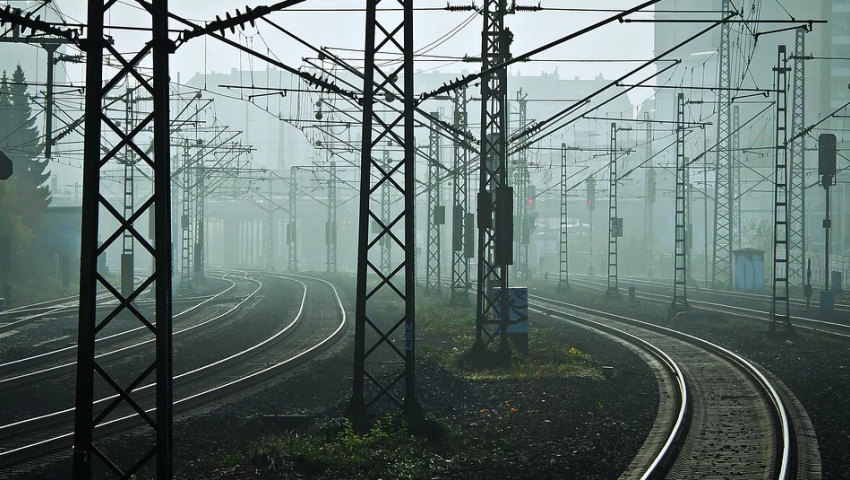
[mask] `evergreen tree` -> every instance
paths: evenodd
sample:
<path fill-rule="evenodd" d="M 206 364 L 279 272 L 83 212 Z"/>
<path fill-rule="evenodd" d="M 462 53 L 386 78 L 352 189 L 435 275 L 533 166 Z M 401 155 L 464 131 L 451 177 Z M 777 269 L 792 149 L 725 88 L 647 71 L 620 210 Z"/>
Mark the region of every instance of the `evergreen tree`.
<path fill-rule="evenodd" d="M 4 70 L 0 79 L 0 149 L 5 152 L 5 148 L 9 135 L 8 127 L 10 123 L 9 119 L 11 104 L 11 94 L 8 82 L 7 74 Z"/>
<path fill-rule="evenodd" d="M 19 64 L 8 85 L 10 100 L 6 117 L 6 136 L 0 136 L 0 146 L 14 163 L 14 173 L 12 178 L 17 185 L 17 194 L 20 201 L 19 206 L 25 222 L 31 227 L 35 227 L 41 214 L 48 206 L 51 200 L 51 194 L 47 182 L 51 173 L 47 171 L 48 159 L 39 159 L 43 146 L 40 134 L 35 126 L 36 118 L 33 114 L 27 89 L 25 74 Z"/>

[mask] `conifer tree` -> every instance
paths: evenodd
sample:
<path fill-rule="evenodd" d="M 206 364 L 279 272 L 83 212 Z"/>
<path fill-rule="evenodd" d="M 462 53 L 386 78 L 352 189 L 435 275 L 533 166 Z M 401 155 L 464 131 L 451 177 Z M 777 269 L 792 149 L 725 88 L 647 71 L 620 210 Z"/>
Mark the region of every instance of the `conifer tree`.
<path fill-rule="evenodd" d="M 5 118 L 6 135 L 0 136 L 0 146 L 14 163 L 14 173 L 12 180 L 16 183 L 20 212 L 23 216 L 25 223 L 31 227 L 36 227 L 40 214 L 49 206 L 51 195 L 47 182 L 51 173 L 47 170 L 48 160 L 40 158 L 43 146 L 39 132 L 35 126 L 36 118 L 33 114 L 27 89 L 26 77 L 19 64 L 7 85 L 9 101 Z M 4 127 L 0 127 L 1 133 Z"/>

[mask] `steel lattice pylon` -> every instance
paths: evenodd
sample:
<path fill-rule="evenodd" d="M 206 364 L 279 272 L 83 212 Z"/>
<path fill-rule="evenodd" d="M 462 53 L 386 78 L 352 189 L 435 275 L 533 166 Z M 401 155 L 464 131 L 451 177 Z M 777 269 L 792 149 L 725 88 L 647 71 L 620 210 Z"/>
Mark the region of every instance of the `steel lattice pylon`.
<path fill-rule="evenodd" d="M 467 95 L 466 86 L 455 91 L 453 96 L 454 108 L 454 123 L 455 131 L 453 135 L 454 160 L 453 169 L 454 186 L 453 190 L 452 247 L 452 288 L 450 301 L 454 305 L 467 305 L 469 301 L 469 260 L 472 256 L 473 225 L 468 214 L 468 189 L 470 168 L 468 164 L 468 150 L 462 143 L 462 137 L 460 132 L 465 132 L 468 126 L 467 117 Z"/>
<path fill-rule="evenodd" d="M 485 335 L 489 338 L 488 326 L 498 323 L 501 332 L 505 332 L 509 323 L 507 294 L 496 296 L 493 288 L 499 288 L 501 292 L 506 292 L 508 285 L 508 267 L 512 262 L 512 191 L 507 185 L 506 150 L 507 69 L 499 69 L 481 76 L 481 161 L 478 198 L 478 264 L 476 304 L 476 333 L 473 351 L 479 351 L 486 346 Z M 488 71 L 493 67 L 505 62 L 509 55 L 510 33 L 505 27 L 506 0 L 485 0 L 481 11 L 484 19 L 482 38 L 482 71 Z M 507 351 L 507 335 L 500 335 L 500 350 Z M 498 319 L 496 302 L 500 302 L 500 314 Z"/>
<path fill-rule="evenodd" d="M 297 205 L 298 201 L 297 190 L 297 167 L 293 166 L 290 170 L 289 193 L 289 224 L 287 234 L 288 258 L 288 266 L 287 270 L 290 272 L 297 272 L 298 268 L 297 255 L 298 257 L 297 240 Z"/>
<path fill-rule="evenodd" d="M 265 238 L 266 242 L 265 248 L 266 266 L 266 271 L 274 271 L 274 215 L 275 207 L 273 201 L 273 187 L 274 173 L 270 171 L 268 177 L 268 193 L 267 208 L 268 208 L 266 220 Z M 196 200 L 200 202 L 202 200 L 198 199 Z M 196 219 L 196 221 L 200 221 L 200 219 Z"/>
<path fill-rule="evenodd" d="M 805 36 L 808 31 L 805 27 L 799 27 L 795 33 L 795 40 L 792 105 L 792 120 L 791 135 L 794 139 L 790 145 L 790 173 L 789 182 L 790 196 L 789 225 L 790 249 L 789 266 L 789 281 L 792 286 L 802 286 L 804 282 L 807 251 L 805 215 L 805 167 L 806 135 L 799 135 L 805 127 Z"/>
<path fill-rule="evenodd" d="M 391 218 L 391 212 L 392 192 L 390 182 L 384 182 L 380 188 L 380 221 L 385 224 L 389 223 Z M 384 236 L 379 240 L 380 248 L 380 266 L 383 271 L 387 271 L 391 268 L 392 258 L 392 240 L 390 236 Z M 390 150 L 383 150 L 383 167 L 385 171 L 389 169 L 392 161 Z M 377 222 L 373 224 L 373 233 L 377 233 L 381 230 Z"/>
<path fill-rule="evenodd" d="M 738 155 L 741 149 L 740 142 L 741 135 L 740 132 L 740 108 L 737 104 L 732 107 L 731 125 L 732 133 L 732 160 L 734 167 L 733 171 L 734 179 L 734 205 L 735 213 L 734 218 L 736 222 L 735 235 L 735 244 L 738 248 L 742 248 L 742 243 L 741 239 L 742 231 L 742 220 L 741 209 L 743 192 L 741 180 L 740 167 L 738 160 Z"/>
<path fill-rule="evenodd" d="M 529 248 L 531 229 L 531 220 L 529 214 L 528 197 L 530 173 L 528 167 L 528 148 L 524 146 L 518 149 L 513 181 L 516 189 L 516 206 L 515 217 L 518 221 L 517 230 L 519 237 L 516 242 L 515 270 L 518 277 L 529 278 Z M 527 125 L 527 95 L 520 89 L 517 93 L 517 102 L 519 106 L 519 117 L 517 131 L 523 131 Z"/>
<path fill-rule="evenodd" d="M 773 270 L 771 320 L 770 328 L 774 330 L 778 322 L 790 329 L 789 284 L 789 208 L 787 148 L 788 133 L 787 126 L 787 95 L 788 83 L 787 74 L 791 69 L 787 66 L 786 45 L 778 45 L 777 64 L 774 68 L 776 83 L 776 145 L 774 179 L 774 217 Z"/>
<path fill-rule="evenodd" d="M 207 173 L 204 163 L 205 159 L 204 154 L 204 147 L 202 143 L 199 147 L 201 151 L 196 169 L 195 192 L 195 205 L 196 209 L 195 222 L 194 273 L 196 284 L 199 285 L 203 283 L 205 278 L 205 257 L 206 225 L 205 212 L 206 194 L 205 177 Z"/>
<path fill-rule="evenodd" d="M 717 146 L 715 168 L 715 201 L 714 228 L 712 254 L 712 288 L 731 287 L 732 271 L 732 246 L 734 215 L 732 188 L 732 171 L 730 135 L 731 75 L 731 44 L 730 40 L 731 24 L 725 21 L 721 26 L 719 56 L 718 55 L 719 71 L 717 90 Z M 727 18 L 731 12 L 731 0 L 721 0 L 721 18 Z"/>
<path fill-rule="evenodd" d="M 675 203 L 675 227 L 673 300 L 670 309 L 671 313 L 690 309 L 687 297 L 687 270 L 686 221 L 686 190 L 688 182 L 688 167 L 685 155 L 685 107 L 684 94 L 679 93 L 677 97 L 676 156 Z"/>
<path fill-rule="evenodd" d="M 618 198 L 617 191 L 617 126 L 612 122 L 610 130 L 609 163 L 609 210 L 607 270 L 607 286 L 606 297 L 619 297 L 618 278 L 618 238 L 619 234 L 617 226 L 618 219 L 617 202 Z"/>
<path fill-rule="evenodd" d="M 427 231 L 426 254 L 426 275 L 425 290 L 426 294 L 438 294 L 441 290 L 441 225 L 440 210 L 445 207 L 441 206 L 440 164 L 441 166 L 440 150 L 441 144 L 438 132 L 440 112 L 431 112 L 432 119 L 429 131 L 429 135 L 427 197 Z"/>
<path fill-rule="evenodd" d="M 337 271 L 337 184 L 336 161 L 329 161 L 328 199 L 328 218 L 326 226 L 327 269 L 327 271 L 333 273 Z"/>
<path fill-rule="evenodd" d="M 121 293 L 125 298 L 132 294 L 134 287 L 134 247 L 133 234 L 129 231 L 125 231 L 122 236 L 121 277 Z M 136 166 L 136 158 L 130 147 L 125 147 L 121 161 L 124 167 L 124 187 L 123 218 L 130 218 L 134 212 L 134 195 L 135 185 L 134 173 Z M 133 90 L 128 87 L 124 96 L 125 108 L 125 125 L 131 125 L 135 123 L 133 106 L 135 99 Z"/>
<path fill-rule="evenodd" d="M 644 244 L 648 250 L 647 269 L 647 276 L 654 277 L 654 205 L 656 198 L 657 175 L 655 171 L 653 158 L 653 148 L 652 143 L 654 139 L 651 118 L 649 113 L 645 111 L 644 116 L 646 127 L 646 158 L 647 164 L 645 174 L 644 222 L 643 229 L 643 237 Z"/>
<path fill-rule="evenodd" d="M 168 36 L 168 0 L 154 0 L 147 9 L 135 14 L 149 15 L 153 30 L 138 32 L 139 45 L 112 47 L 104 33 L 104 22 L 118 2 L 88 1 L 87 39 L 83 43 L 86 54 L 86 81 L 80 291 L 73 467 L 75 479 L 92 479 L 96 458 L 98 465 L 105 465 L 107 472 L 121 478 L 129 478 L 134 475 L 166 479 L 172 476 L 172 312 L 170 176 L 169 125 L 169 54 L 175 46 Z M 153 336 L 152 363 L 138 366 L 136 380 L 121 386 L 97 359 L 96 341 L 100 331 L 120 313 L 129 310 Z M 153 194 L 139 204 L 130 218 L 125 218 L 101 193 L 101 174 L 126 145 L 138 155 L 139 168 L 149 171 L 154 181 Z M 137 245 L 153 259 L 154 269 L 135 289 L 129 297 L 123 296 L 98 269 L 98 260 L 125 231 L 131 232 Z M 135 455 L 124 451 L 120 455 L 123 459 L 134 458 L 128 469 L 118 465 L 110 459 L 96 440 L 96 427 L 111 419 L 109 415 L 134 414 L 148 427 L 152 447 Z M 103 98 L 132 76 L 153 98 L 152 111 L 131 124 L 120 126 L 103 107 Z M 135 399 L 136 388 L 155 374 L 155 405 L 139 404 Z M 153 245 L 133 226 L 140 216 L 150 213 L 155 212 L 154 240 Z M 102 245 L 97 245 L 101 213 L 115 218 L 120 226 L 104 237 Z M 132 301 L 149 288 L 155 288 L 154 305 L 144 313 L 135 308 Z M 153 130 L 153 158 L 135 141 L 138 133 L 146 129 Z M 115 399 L 100 408 L 94 404 L 95 386 L 118 393 Z M 145 77 L 138 67 L 149 54 L 152 58 L 152 81 Z M 106 289 L 118 302 L 98 302 L 98 284 Z M 105 72 L 105 49 L 119 68 Z M 118 139 L 111 147 L 104 140 L 104 135 Z M 153 417 L 145 410 L 154 406 L 157 411 Z M 120 52 L 139 51 L 129 57 Z M 156 465 L 148 471 L 148 463 L 153 461 Z"/>
<path fill-rule="evenodd" d="M 189 140 L 184 137 L 183 146 L 183 158 L 182 171 L 183 175 L 182 184 L 182 211 L 180 223 L 181 239 L 181 274 L 180 291 L 193 291 L 192 278 L 192 236 L 191 214 L 193 197 L 192 180 L 191 173 L 193 169 L 190 164 L 189 144 Z"/>
<path fill-rule="evenodd" d="M 378 9 L 379 0 L 367 0 L 366 21 L 361 165 L 355 327 L 353 390 L 347 414 L 357 421 L 362 421 L 368 409 L 377 401 L 386 399 L 414 415 L 421 414 L 415 391 L 415 180 L 413 34 L 413 0 L 399 0 L 390 3 L 396 8 Z M 387 163 L 374 156 L 379 142 L 390 140 L 404 152 L 400 161 Z M 374 108 L 377 97 L 392 96 L 402 103 L 401 112 L 390 111 L 386 120 Z M 382 188 L 386 188 L 391 201 L 398 205 L 397 214 L 384 220 Z M 383 265 L 382 245 L 386 239 L 389 247 L 400 252 L 397 262 Z M 398 314 L 390 313 L 386 306 L 388 295 L 401 304 Z M 400 57 L 402 62 L 389 64 L 376 62 L 376 56 Z M 379 367 L 370 362 L 372 358 L 381 363 Z M 370 384 L 368 393 L 365 384 L 367 378 Z M 377 225 L 373 232 L 370 223 Z"/>
<path fill-rule="evenodd" d="M 568 223 L 567 182 L 567 147 L 566 143 L 561 143 L 560 182 L 560 207 L 559 244 L 559 277 L 558 288 L 563 291 L 570 291 L 569 278 L 569 249 L 568 242 L 569 240 L 567 227 Z"/>

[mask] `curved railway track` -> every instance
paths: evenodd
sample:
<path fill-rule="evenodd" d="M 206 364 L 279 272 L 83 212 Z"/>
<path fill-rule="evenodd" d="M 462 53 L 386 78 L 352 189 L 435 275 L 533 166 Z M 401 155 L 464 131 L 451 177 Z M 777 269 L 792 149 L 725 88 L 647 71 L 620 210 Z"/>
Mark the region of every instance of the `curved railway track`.
<path fill-rule="evenodd" d="M 733 478 L 784 480 L 797 478 L 797 442 L 794 418 L 777 386 L 757 367 L 745 359 L 717 345 L 679 332 L 636 320 L 582 307 L 553 299 L 530 295 L 530 299 L 538 304 L 530 308 L 540 313 L 571 321 L 621 337 L 637 338 L 643 349 L 652 348 L 665 353 L 670 360 L 665 362 L 668 380 L 682 374 L 677 380 L 684 389 L 677 393 L 670 390 L 677 382 L 669 380 L 661 385 L 662 393 L 675 398 L 677 407 L 659 408 L 659 421 L 630 469 L 620 478 L 673 478 L 678 479 Z M 677 365 L 680 373 L 672 375 L 670 364 Z M 674 419 L 670 418 L 670 412 L 680 412 Z M 686 421 L 680 416 L 684 410 Z"/>
<path fill-rule="evenodd" d="M 347 324 L 345 312 L 338 294 L 332 285 L 320 279 L 264 274 L 255 276 L 291 282 L 297 286 L 299 300 L 291 318 L 269 320 L 277 325 L 272 332 L 235 351 L 227 352 L 200 365 L 187 366 L 174 377 L 174 412 L 187 412 L 196 407 L 238 394 L 249 385 L 268 380 L 282 370 L 303 362 L 332 344 L 341 337 Z M 0 475 L 13 475 L 28 470 L 39 461 L 37 457 L 71 445 L 73 425 L 73 408 L 66 408 L 0 425 Z M 100 436 L 129 429 L 141 423 L 139 415 L 131 415 L 129 408 L 114 410 L 108 420 L 98 427 Z M 153 411 L 153 385 L 141 385 L 134 390 L 134 397 L 150 415 Z M 232 324 L 233 329 L 257 320 L 244 310 L 245 302 L 240 302 L 240 321 Z M 96 409 L 114 400 L 115 396 L 105 396 L 96 401 Z M 268 292 L 257 296 L 265 298 Z M 175 363 L 181 355 L 175 354 Z M 314 285 L 308 289 L 308 282 Z"/>
<path fill-rule="evenodd" d="M 723 313 L 747 320 L 761 322 L 766 324 L 770 323 L 769 311 L 743 306 L 720 303 L 716 301 L 700 300 L 691 295 L 688 300 L 692 307 L 707 311 Z M 850 341 L 850 325 L 814 318 L 792 315 L 791 322 L 796 328 L 844 341 Z M 570 277 L 571 285 L 595 291 L 603 292 L 607 290 L 604 280 Z M 643 300 L 664 304 L 669 304 L 672 298 L 669 292 L 665 294 L 647 291 L 636 292 L 636 299 Z M 664 286 L 655 284 L 660 290 Z"/>

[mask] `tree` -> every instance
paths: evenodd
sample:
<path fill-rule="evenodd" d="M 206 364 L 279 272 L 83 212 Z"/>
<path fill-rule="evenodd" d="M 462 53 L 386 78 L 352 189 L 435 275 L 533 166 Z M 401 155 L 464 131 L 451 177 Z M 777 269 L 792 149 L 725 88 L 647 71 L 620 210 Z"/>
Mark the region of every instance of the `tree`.
<path fill-rule="evenodd" d="M 5 130 L 6 135 L 0 136 L 0 146 L 13 162 L 15 167 L 15 172 L 12 178 L 17 187 L 20 211 L 26 224 L 32 228 L 36 226 L 41 213 L 47 208 L 51 200 L 51 194 L 47 182 L 51 173 L 47 170 L 48 160 L 39 158 L 43 148 L 40 134 L 35 126 L 36 118 L 33 114 L 27 89 L 26 78 L 22 68 L 18 65 L 8 85 L 8 105 L 4 108 L 7 112 Z M 4 128 L 0 126 L 0 133 Z"/>

